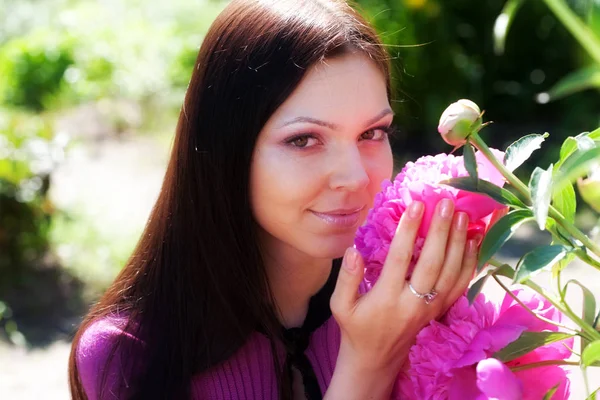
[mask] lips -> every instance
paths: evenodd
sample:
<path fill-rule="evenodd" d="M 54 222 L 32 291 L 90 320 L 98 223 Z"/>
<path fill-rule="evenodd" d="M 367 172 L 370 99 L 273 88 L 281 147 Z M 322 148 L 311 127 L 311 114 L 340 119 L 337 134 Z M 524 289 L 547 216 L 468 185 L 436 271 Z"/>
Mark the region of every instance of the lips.
<path fill-rule="evenodd" d="M 357 226 L 360 220 L 361 212 L 364 208 L 364 206 L 360 207 L 348 208 L 332 210 L 327 212 L 323 212 L 311 211 L 315 216 L 328 225 L 337 228 L 343 228 L 343 229 L 355 227 Z"/>
<path fill-rule="evenodd" d="M 361 206 L 359 207 L 340 209 L 338 209 L 325 212 L 322 212 L 312 211 L 319 214 L 332 215 L 347 215 L 357 213 L 361 211 L 364 207 L 365 206 Z"/>

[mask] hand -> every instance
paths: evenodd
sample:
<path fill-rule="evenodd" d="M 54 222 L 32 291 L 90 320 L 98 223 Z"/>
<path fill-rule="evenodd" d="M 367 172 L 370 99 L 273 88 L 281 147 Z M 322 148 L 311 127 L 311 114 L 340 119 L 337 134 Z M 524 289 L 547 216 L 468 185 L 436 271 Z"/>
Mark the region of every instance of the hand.
<path fill-rule="evenodd" d="M 472 278 L 477 256 L 477 239 L 471 239 L 467 244 L 468 215 L 461 212 L 454 214 L 454 203 L 447 199 L 439 202 L 421 253 L 410 282 L 418 293 L 427 293 L 435 289 L 438 295 L 429 305 L 425 300 L 416 296 L 409 288 L 406 276 L 411 259 L 414 244 L 423 214 L 423 203 L 413 202 L 407 211 L 402 215 L 379 279 L 370 291 L 362 296 L 357 293 L 364 274 L 364 262 L 356 249 L 349 248 L 346 252 L 336 286 L 330 302 L 332 313 L 340 327 L 342 337 L 338 361 L 359 365 L 368 374 L 375 371 L 391 371 L 391 380 L 397 375 L 417 334 L 426 324 L 442 315 L 464 292 Z"/>

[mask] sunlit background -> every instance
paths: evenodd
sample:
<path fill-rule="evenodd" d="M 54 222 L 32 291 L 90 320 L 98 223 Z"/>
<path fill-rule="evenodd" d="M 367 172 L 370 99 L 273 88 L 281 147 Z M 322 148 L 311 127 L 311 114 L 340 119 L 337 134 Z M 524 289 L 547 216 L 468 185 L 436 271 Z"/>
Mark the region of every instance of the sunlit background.
<path fill-rule="evenodd" d="M 72 335 L 83 314 L 122 268 L 139 237 L 162 182 L 178 113 L 203 35 L 226 2 L 203 0 L 0 0 L 0 399 L 68 399 L 66 364 Z M 590 57 L 542 0 L 524 1 L 512 19 L 510 12 L 500 19 L 506 0 L 359 0 L 358 5 L 379 30 L 393 60 L 396 121 L 401 133 L 393 149 L 399 164 L 424 154 L 450 151 L 435 132 L 439 116 L 448 104 L 460 98 L 470 98 L 486 110 L 486 119 L 496 122 L 485 131 L 486 142 L 501 149 L 525 134 L 550 132 L 549 144 L 531 160 L 546 166 L 557 156 L 560 142 L 566 137 L 600 126 L 600 77 L 565 84 L 564 77 L 593 65 Z M 600 36 L 600 0 L 573 0 L 568 5 Z M 530 231 L 503 251 L 507 260 L 519 253 L 532 236 Z M 582 205 L 577 221 L 589 230 L 593 212 Z M 503 43 L 496 40 L 508 21 L 511 25 Z"/>

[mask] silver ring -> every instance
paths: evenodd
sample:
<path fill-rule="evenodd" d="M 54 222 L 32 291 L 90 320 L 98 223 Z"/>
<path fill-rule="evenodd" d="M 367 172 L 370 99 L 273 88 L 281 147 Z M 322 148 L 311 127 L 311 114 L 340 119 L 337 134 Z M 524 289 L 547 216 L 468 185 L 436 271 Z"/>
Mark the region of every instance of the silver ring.
<path fill-rule="evenodd" d="M 436 289 L 432 289 L 429 293 L 422 294 L 415 290 L 411 283 L 409 282 L 408 281 L 408 286 L 412 293 L 417 297 L 421 299 L 424 299 L 426 304 L 430 304 L 435 298 L 438 294 L 435 290 Z"/>

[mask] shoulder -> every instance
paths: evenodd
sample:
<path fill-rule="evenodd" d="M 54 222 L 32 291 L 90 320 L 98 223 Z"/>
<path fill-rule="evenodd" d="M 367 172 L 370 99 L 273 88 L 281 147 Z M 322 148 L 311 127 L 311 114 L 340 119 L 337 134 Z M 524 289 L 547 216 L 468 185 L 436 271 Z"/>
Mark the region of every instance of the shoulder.
<path fill-rule="evenodd" d="M 117 388 L 123 380 L 124 358 L 121 350 L 116 348 L 117 343 L 126 345 L 131 349 L 139 347 L 140 349 L 144 342 L 125 330 L 128 320 L 123 316 L 111 316 L 101 318 L 92 322 L 81 335 L 75 351 L 77 366 L 82 385 L 89 399 L 93 400 L 101 397 L 105 399 L 116 398 Z M 99 393 L 104 376 L 106 377 L 104 394 Z"/>

